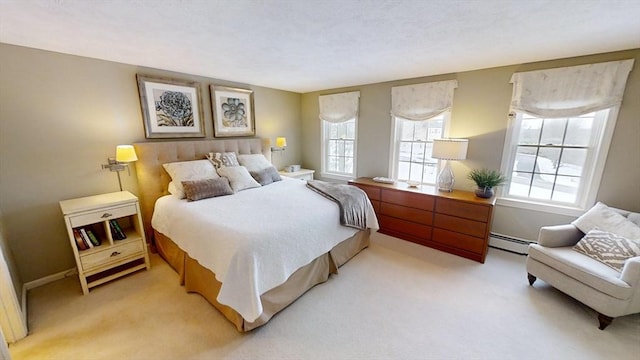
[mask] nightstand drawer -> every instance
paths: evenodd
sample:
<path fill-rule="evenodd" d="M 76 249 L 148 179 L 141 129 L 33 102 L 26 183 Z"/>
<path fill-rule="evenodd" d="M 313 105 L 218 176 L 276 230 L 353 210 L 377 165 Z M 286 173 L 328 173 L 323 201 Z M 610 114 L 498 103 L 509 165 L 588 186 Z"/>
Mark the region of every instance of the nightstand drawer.
<path fill-rule="evenodd" d="M 98 211 L 83 214 L 75 216 L 70 216 L 70 221 L 73 228 L 104 221 L 112 219 L 116 219 L 125 216 L 137 214 L 136 205 L 126 205 L 126 206 L 103 209 Z"/>
<path fill-rule="evenodd" d="M 111 246 L 104 250 L 84 255 L 81 256 L 82 267 L 85 273 L 90 271 L 95 268 L 102 267 L 112 263 L 121 261 L 138 254 L 144 255 L 144 246 L 142 240 L 138 239 L 134 241 L 122 244 Z"/>

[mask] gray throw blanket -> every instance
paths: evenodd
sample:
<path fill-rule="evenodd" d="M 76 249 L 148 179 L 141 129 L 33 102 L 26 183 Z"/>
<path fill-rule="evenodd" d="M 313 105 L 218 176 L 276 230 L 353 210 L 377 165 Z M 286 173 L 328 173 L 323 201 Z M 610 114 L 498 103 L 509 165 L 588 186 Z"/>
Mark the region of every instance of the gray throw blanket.
<path fill-rule="evenodd" d="M 326 197 L 331 200 L 335 201 L 339 206 L 340 212 L 340 225 L 356 228 L 361 230 L 366 228 L 366 219 L 368 198 L 365 192 L 356 186 L 332 183 L 316 180 L 307 181 L 307 187 Z"/>

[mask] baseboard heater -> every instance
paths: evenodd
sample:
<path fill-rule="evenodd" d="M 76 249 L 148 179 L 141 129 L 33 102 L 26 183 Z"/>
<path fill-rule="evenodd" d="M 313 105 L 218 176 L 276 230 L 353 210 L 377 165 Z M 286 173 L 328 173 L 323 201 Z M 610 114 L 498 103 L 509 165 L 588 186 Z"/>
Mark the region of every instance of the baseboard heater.
<path fill-rule="evenodd" d="M 489 246 L 523 255 L 528 255 L 528 244 L 535 242 L 510 236 L 491 232 L 489 239 Z"/>

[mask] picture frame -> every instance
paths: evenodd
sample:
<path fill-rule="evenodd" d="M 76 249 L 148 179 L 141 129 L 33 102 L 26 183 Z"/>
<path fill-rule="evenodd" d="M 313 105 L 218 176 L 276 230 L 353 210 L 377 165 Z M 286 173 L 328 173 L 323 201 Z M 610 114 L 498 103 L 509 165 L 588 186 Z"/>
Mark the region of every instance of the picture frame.
<path fill-rule="evenodd" d="M 206 137 L 201 96 L 201 84 L 197 82 L 153 77 L 137 74 L 137 79 L 146 138 L 189 138 Z"/>
<path fill-rule="evenodd" d="M 210 85 L 211 101 L 213 109 L 214 137 L 255 136 L 255 131 L 254 100 L 253 95 L 253 90 L 243 89 L 222 86 Z"/>

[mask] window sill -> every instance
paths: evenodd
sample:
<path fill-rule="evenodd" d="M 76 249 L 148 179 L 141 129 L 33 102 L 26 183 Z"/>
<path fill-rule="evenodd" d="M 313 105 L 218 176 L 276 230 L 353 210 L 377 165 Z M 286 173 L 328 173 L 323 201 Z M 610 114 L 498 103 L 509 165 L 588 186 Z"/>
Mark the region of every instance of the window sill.
<path fill-rule="evenodd" d="M 577 217 L 583 214 L 586 210 L 578 208 L 565 206 L 554 205 L 529 201 L 497 197 L 496 201 L 496 205 L 515 208 L 538 211 L 542 212 L 555 214 L 569 216 L 573 216 Z"/>

